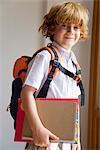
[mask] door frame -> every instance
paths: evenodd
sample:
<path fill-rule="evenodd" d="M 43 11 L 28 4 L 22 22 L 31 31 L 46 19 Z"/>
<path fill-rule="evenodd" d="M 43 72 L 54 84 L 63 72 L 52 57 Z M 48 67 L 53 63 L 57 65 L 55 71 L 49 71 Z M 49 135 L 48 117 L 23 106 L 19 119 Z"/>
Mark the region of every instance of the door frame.
<path fill-rule="evenodd" d="M 88 110 L 89 108 L 88 117 L 88 141 L 87 146 L 89 150 L 92 149 L 90 150 L 96 149 L 97 145 L 97 117 L 100 115 L 97 113 L 100 113 L 98 110 L 97 112 L 98 95 L 98 79 L 99 81 L 98 72 L 99 58 L 98 58 L 100 51 L 99 43 L 100 35 L 99 36 L 100 29 L 99 24 L 100 26 L 100 15 L 99 17 L 100 11 L 99 13 L 100 9 L 100 1 L 98 0 L 94 0 L 93 17 L 92 35 L 91 49 L 91 53 L 90 70 L 90 74 L 89 91 L 89 103 Z"/>

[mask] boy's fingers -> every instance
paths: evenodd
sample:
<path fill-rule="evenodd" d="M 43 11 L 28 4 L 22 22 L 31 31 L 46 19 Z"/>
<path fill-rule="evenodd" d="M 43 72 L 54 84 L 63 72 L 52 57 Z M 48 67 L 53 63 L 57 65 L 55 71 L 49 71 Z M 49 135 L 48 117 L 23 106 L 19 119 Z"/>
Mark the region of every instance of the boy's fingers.
<path fill-rule="evenodd" d="M 59 140 L 59 137 L 58 137 L 52 133 L 50 131 L 50 139 L 53 140 Z"/>

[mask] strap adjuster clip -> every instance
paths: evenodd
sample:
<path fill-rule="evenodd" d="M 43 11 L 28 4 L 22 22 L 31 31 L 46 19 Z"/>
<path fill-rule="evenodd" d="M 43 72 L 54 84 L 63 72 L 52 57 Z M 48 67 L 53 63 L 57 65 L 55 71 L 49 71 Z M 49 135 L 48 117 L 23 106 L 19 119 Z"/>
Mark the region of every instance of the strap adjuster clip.
<path fill-rule="evenodd" d="M 80 75 L 76 75 L 72 78 L 78 83 L 79 83 L 81 79 L 81 76 Z"/>
<path fill-rule="evenodd" d="M 53 62 L 52 66 L 58 67 L 59 69 L 60 64 L 57 60 L 53 60 Z"/>

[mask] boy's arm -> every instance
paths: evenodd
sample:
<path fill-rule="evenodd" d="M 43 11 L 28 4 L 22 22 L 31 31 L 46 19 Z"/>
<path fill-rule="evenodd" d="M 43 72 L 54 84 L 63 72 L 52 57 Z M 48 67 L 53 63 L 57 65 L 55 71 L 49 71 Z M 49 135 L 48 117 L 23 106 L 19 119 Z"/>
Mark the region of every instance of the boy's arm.
<path fill-rule="evenodd" d="M 23 107 L 25 111 L 25 113 L 29 122 L 31 128 L 33 133 L 33 142 L 34 144 L 39 146 L 42 147 L 46 147 L 50 144 L 49 139 L 58 140 L 58 137 L 57 137 L 53 134 L 47 129 L 45 128 L 41 122 L 39 117 L 38 114 L 36 106 L 35 100 L 33 96 L 33 95 L 36 90 L 36 89 L 30 86 L 26 85 L 22 88 L 21 96 Z"/>
<path fill-rule="evenodd" d="M 31 129 L 34 130 L 34 128 L 33 127 L 37 125 L 35 124 L 41 125 L 41 122 L 38 116 L 38 115 L 36 107 L 35 100 L 33 96 L 33 95 L 36 90 L 37 89 L 33 88 L 30 86 L 25 85 L 22 89 L 21 96 L 23 107 L 24 109 L 29 122 Z"/>

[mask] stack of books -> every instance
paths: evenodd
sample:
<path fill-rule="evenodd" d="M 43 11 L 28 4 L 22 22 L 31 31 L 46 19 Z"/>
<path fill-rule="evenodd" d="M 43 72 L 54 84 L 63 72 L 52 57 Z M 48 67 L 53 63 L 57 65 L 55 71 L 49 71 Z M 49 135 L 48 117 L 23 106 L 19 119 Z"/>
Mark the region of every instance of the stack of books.
<path fill-rule="evenodd" d="M 54 99 L 48 98 L 39 98 L 35 100 L 36 102 L 37 109 L 40 119 L 44 126 L 48 129 L 54 134 L 58 136 L 60 141 L 66 142 L 69 143 L 74 143 L 75 141 L 75 131 L 76 115 L 78 108 L 78 99 L 64 99 L 58 98 Z M 27 120 L 27 116 L 26 118 L 25 113 L 21 106 L 21 100 L 19 100 L 17 116 L 16 124 L 15 139 L 13 140 L 18 141 L 24 141 L 28 142 L 32 141 L 32 133 L 31 129 Z M 56 141 L 50 141 L 53 142 L 58 142 Z"/>

